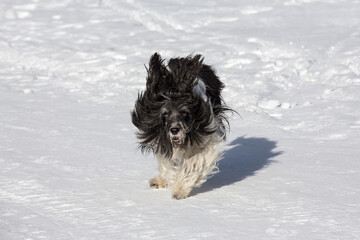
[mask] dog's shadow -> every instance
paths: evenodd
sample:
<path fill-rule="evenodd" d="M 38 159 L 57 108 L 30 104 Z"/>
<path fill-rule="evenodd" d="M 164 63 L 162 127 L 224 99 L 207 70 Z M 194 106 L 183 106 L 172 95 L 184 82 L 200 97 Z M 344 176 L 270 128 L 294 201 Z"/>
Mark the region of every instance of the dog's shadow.
<path fill-rule="evenodd" d="M 206 182 L 198 189 L 194 189 L 191 195 L 195 195 L 213 190 L 214 189 L 233 184 L 256 174 L 256 172 L 266 167 L 275 161 L 271 159 L 283 153 L 281 152 L 276 152 L 277 143 L 275 141 L 271 141 L 265 138 L 253 138 L 239 137 L 226 146 L 230 149 L 224 151 L 223 157 L 218 166 L 220 171 Z"/>

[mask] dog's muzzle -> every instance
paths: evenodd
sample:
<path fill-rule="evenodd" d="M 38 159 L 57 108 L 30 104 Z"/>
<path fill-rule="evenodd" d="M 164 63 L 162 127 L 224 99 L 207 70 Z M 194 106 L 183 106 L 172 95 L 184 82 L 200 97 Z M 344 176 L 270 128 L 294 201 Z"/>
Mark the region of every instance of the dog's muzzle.
<path fill-rule="evenodd" d="M 181 125 L 176 123 L 172 123 L 174 124 L 171 124 L 169 131 L 170 138 L 172 143 L 176 146 L 181 145 L 183 143 L 184 139 L 184 131 L 182 129 Z"/>
<path fill-rule="evenodd" d="M 172 127 L 174 128 L 170 128 L 171 138 L 171 140 L 175 143 L 179 142 L 180 140 L 179 136 L 178 135 L 178 134 L 180 130 L 180 128 L 176 127 Z"/>

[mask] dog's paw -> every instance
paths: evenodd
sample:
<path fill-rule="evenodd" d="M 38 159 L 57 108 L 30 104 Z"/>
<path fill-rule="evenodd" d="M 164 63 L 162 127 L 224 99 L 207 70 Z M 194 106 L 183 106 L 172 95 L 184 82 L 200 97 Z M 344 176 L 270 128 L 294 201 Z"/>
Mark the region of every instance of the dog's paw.
<path fill-rule="evenodd" d="M 177 200 L 184 199 L 188 197 L 189 197 L 191 190 L 192 189 L 187 190 L 180 188 L 181 189 L 173 190 L 172 194 L 172 198 Z"/>
<path fill-rule="evenodd" d="M 165 179 L 161 177 L 158 176 L 149 180 L 150 187 L 157 189 L 162 188 L 166 188 L 168 185 Z"/>

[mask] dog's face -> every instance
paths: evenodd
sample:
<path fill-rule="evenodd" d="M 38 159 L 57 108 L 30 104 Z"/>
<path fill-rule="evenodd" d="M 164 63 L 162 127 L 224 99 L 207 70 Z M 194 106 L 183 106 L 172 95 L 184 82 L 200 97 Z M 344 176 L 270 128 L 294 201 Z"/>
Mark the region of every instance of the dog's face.
<path fill-rule="evenodd" d="M 179 102 L 173 102 L 169 101 L 164 104 L 161 110 L 161 115 L 160 117 L 164 127 L 166 129 L 167 135 L 173 147 L 178 147 L 183 146 L 186 142 L 187 135 L 191 130 L 191 124 L 192 116 L 191 112 L 189 108 L 183 104 Z"/>

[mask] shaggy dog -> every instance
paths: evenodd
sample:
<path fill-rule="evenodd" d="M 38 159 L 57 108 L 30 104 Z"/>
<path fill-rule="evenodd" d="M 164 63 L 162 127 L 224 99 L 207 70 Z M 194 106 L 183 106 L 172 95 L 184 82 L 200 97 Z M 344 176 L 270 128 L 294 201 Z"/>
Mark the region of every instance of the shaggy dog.
<path fill-rule="evenodd" d="M 162 188 L 169 187 L 172 191 L 172 198 L 181 199 L 188 197 L 193 188 L 198 187 L 219 170 L 216 164 L 222 158 L 218 146 L 225 138 L 226 127 L 228 122 L 224 113 L 230 109 L 223 104 L 221 93 L 224 86 L 217 76 L 214 70 L 208 65 L 203 64 L 203 58 L 199 55 L 170 59 L 166 67 L 160 55 L 156 53 L 150 57 L 146 86 L 146 90 L 140 93 L 132 113 L 132 122 L 138 129 L 137 137 L 140 141 L 140 147 L 143 152 L 150 151 L 156 155 L 159 166 L 159 175 L 150 180 L 150 187 L 155 188 Z"/>

